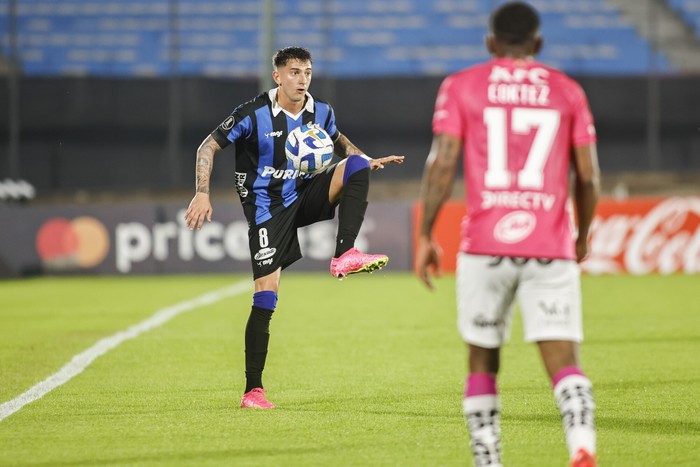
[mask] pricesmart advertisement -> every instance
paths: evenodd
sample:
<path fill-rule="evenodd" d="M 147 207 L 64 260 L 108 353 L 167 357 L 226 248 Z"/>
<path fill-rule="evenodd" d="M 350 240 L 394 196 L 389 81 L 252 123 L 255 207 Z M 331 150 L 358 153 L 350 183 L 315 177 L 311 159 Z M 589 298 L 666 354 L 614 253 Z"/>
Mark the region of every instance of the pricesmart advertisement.
<path fill-rule="evenodd" d="M 198 231 L 189 230 L 184 223 L 185 206 L 180 204 L 66 205 L 28 206 L 0 206 L 0 277 L 15 277 L 42 273 L 61 274 L 134 274 L 219 272 L 251 272 L 247 227 L 240 203 L 220 202 L 214 205 L 213 220 Z M 376 202 L 369 205 L 356 245 L 361 250 L 387 254 L 391 258 L 387 270 L 406 270 L 410 268 L 411 248 L 410 236 L 411 218 L 410 204 Z M 334 251 L 337 219 L 300 228 L 298 234 L 304 258 L 290 266 L 288 270 L 305 271 L 327 271 Z"/>

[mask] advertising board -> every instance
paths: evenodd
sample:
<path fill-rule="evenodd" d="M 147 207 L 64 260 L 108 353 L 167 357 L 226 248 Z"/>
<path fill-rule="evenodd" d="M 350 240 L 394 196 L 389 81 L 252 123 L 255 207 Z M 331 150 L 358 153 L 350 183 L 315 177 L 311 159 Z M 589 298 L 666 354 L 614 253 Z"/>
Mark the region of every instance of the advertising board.
<path fill-rule="evenodd" d="M 592 274 L 621 274 L 626 273 L 638 275 L 651 273 L 666 274 L 680 273 L 693 274 L 700 272 L 700 197 L 690 197 L 640 198 L 622 200 L 606 199 L 600 200 L 590 231 L 589 256 L 581 265 L 583 271 Z M 450 201 L 444 205 L 437 219 L 433 233 L 443 249 L 443 272 L 454 272 L 459 242 L 459 228 L 466 211 L 463 201 Z M 414 245 L 416 240 L 421 217 L 420 205 L 413 205 Z"/>
<path fill-rule="evenodd" d="M 189 231 L 184 222 L 184 207 L 179 203 L 153 203 L 104 205 L 0 206 L 0 277 L 16 277 L 37 274 L 137 274 L 225 272 L 251 272 L 246 221 L 239 203 L 217 203 L 213 220 L 198 231 Z M 406 203 L 377 203 L 370 204 L 355 246 L 360 249 L 389 255 L 391 270 L 410 269 L 410 205 Z M 334 251 L 337 219 L 300 228 L 298 234 L 304 258 L 289 268 L 298 271 L 327 271 Z"/>

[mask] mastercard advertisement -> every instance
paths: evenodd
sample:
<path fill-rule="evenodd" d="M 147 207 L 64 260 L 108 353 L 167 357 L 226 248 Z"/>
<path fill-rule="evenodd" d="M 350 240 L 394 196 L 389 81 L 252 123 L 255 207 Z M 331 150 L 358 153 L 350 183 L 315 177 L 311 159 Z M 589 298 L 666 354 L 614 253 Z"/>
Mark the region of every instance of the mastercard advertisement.
<path fill-rule="evenodd" d="M 123 223 L 127 215 L 128 224 L 133 222 L 144 226 L 153 224 L 155 212 L 153 206 L 120 206 L 116 205 L 92 206 L 69 205 L 63 206 L 12 206 L 0 205 L 0 221 L 5 227 L 0 230 L 0 276 L 21 276 L 48 273 L 116 273 L 116 260 L 121 255 L 130 254 L 129 250 L 117 251 L 117 240 L 143 249 L 142 239 L 116 238 L 116 227 Z M 151 267 L 143 265 L 134 265 L 139 272 L 147 273 Z"/>
<path fill-rule="evenodd" d="M 58 217 L 49 219 L 41 225 L 37 233 L 35 241 L 36 250 L 41 260 L 42 264 L 49 268 L 64 269 L 82 268 L 87 269 L 97 266 L 105 259 L 110 249 L 110 241 L 109 234 L 103 223 L 94 217 L 81 216 L 74 219 L 70 219 Z"/>

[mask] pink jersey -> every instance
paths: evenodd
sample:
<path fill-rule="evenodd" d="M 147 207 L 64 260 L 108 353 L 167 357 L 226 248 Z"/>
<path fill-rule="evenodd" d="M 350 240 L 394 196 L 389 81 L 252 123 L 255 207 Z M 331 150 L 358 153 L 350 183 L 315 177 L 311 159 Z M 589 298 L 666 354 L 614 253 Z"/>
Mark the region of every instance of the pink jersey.
<path fill-rule="evenodd" d="M 460 250 L 472 254 L 504 256 L 572 259 L 576 257 L 570 210 L 567 206 L 570 160 L 573 147 L 594 143 L 596 139 L 593 120 L 585 94 L 578 84 L 561 72 L 536 61 L 505 58 L 498 58 L 450 75 L 442 83 L 436 102 L 433 124 L 433 134 L 449 134 L 463 139 L 466 200 L 470 212 L 463 222 Z"/>

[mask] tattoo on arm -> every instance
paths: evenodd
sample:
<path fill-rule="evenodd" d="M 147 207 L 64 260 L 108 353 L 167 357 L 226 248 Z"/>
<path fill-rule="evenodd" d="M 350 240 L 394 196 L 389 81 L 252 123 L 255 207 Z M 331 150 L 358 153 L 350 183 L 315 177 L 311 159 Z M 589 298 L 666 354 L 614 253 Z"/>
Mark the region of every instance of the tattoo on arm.
<path fill-rule="evenodd" d="M 461 140 L 447 135 L 437 135 L 434 140 L 432 149 L 427 161 L 422 184 L 423 215 L 420 234 L 429 236 L 439 211 L 444 202 L 449 198 L 452 188 L 456 171 L 458 159 L 461 149 Z"/>
<path fill-rule="evenodd" d="M 342 158 L 346 158 L 350 155 L 355 154 L 364 154 L 364 152 L 357 147 L 344 135 L 340 133 L 334 142 L 334 154 Z"/>
<path fill-rule="evenodd" d="M 197 150 L 196 163 L 196 178 L 195 182 L 196 186 L 196 192 L 209 194 L 210 190 L 210 179 L 213 166 L 213 161 L 214 155 L 220 148 L 217 142 L 209 135 L 202 143 Z"/>

